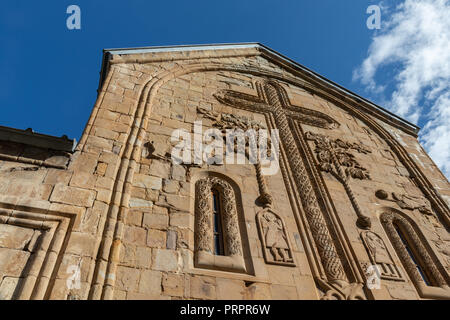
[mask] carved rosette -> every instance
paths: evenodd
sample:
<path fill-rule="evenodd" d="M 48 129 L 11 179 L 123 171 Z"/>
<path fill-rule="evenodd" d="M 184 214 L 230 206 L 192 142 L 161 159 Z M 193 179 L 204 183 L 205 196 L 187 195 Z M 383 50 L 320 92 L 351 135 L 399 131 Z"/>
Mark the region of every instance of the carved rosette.
<path fill-rule="evenodd" d="M 441 287 L 447 286 L 447 284 L 424 245 L 409 221 L 398 213 L 390 211 L 385 213 L 381 216 L 381 221 L 399 257 L 413 282 L 425 285 L 425 283 L 409 253 L 406 247 L 395 228 L 394 224 L 401 228 L 416 251 L 418 255 L 423 262 L 423 266 L 426 268 L 425 272 L 432 277 L 433 285 Z"/>
<path fill-rule="evenodd" d="M 217 188 L 221 193 L 221 205 L 223 209 L 224 239 L 228 256 L 238 255 L 242 256 L 242 245 L 239 230 L 236 203 L 234 191 L 229 183 L 217 177 L 207 177 L 196 182 L 196 227 L 195 238 L 197 251 L 204 251 L 213 254 L 213 235 L 212 216 L 213 212 L 212 203 L 212 188 Z"/>

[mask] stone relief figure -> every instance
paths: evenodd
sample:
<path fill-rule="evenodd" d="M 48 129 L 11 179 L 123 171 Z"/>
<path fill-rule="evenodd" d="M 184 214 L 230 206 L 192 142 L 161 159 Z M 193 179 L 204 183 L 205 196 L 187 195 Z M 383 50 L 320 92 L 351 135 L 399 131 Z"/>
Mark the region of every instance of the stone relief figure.
<path fill-rule="evenodd" d="M 372 153 L 369 149 L 362 145 L 357 143 L 352 143 L 346 142 L 340 139 L 333 139 L 327 136 L 310 132 L 305 132 L 306 139 L 315 143 L 315 152 L 317 156 L 319 170 L 331 173 L 338 181 L 342 183 L 358 217 L 357 224 L 360 228 L 366 229 L 370 229 L 371 225 L 371 221 L 367 213 L 361 208 L 353 191 L 350 179 L 371 180 L 370 174 L 368 173 L 367 169 L 360 165 L 356 159 L 355 155 L 352 154 L 352 150 L 365 154 Z"/>
<path fill-rule="evenodd" d="M 264 255 L 267 263 L 287 265 L 293 265 L 294 263 L 291 246 L 290 246 L 285 227 L 283 222 L 279 216 L 273 212 L 269 207 L 260 211 L 257 215 L 257 221 L 263 246 Z"/>
<path fill-rule="evenodd" d="M 392 199 L 390 198 L 388 193 L 384 190 L 377 190 L 375 194 L 379 199 L 389 201 L 395 202 L 400 208 L 408 210 L 413 210 L 417 209 L 423 214 L 427 215 L 432 216 L 433 214 L 430 203 L 426 198 L 422 197 L 414 196 L 403 194 L 392 192 Z"/>
<path fill-rule="evenodd" d="M 380 236 L 373 232 L 369 231 L 365 231 L 360 234 L 363 242 L 371 261 L 372 265 L 379 265 L 380 275 L 382 279 L 393 280 L 404 280 L 399 270 L 393 261 L 391 256 L 388 251 L 384 242 Z"/>

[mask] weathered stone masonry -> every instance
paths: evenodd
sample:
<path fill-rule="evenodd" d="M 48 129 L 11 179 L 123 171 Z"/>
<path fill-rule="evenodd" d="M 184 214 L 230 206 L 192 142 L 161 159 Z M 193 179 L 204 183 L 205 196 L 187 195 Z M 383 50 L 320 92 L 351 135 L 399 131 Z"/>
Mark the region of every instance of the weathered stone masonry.
<path fill-rule="evenodd" d="M 71 140 L 40 135 L 32 132 L 0 127 L 0 299 L 449 299 L 450 242 L 449 227 L 450 184 L 416 140 L 418 128 L 259 44 L 111 50 L 105 52 L 98 98 L 80 141 L 75 148 Z M 177 165 L 170 160 L 172 131 L 182 128 L 194 134 L 194 122 L 200 120 L 204 128 L 265 128 L 280 131 L 280 170 L 276 175 L 261 177 L 261 165 Z M 219 189 L 225 251 L 223 255 L 214 254 L 211 196 L 213 186 Z M 382 269 L 379 289 L 368 289 L 366 268 L 378 264 Z M 418 264 L 412 263 L 403 246 L 410 248 Z M 422 267 L 425 280 L 417 269 Z"/>

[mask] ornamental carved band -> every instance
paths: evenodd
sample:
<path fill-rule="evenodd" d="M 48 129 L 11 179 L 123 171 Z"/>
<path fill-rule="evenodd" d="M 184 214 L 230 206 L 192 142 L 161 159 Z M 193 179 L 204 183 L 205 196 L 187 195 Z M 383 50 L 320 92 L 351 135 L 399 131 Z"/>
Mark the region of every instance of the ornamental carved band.
<path fill-rule="evenodd" d="M 409 253 L 407 248 L 396 230 L 396 226 L 401 229 L 407 238 L 407 242 L 412 246 L 418 257 L 423 263 L 424 271 L 432 282 L 431 286 L 445 287 L 447 284 L 445 280 L 439 271 L 434 261 L 411 224 L 408 220 L 396 212 L 386 212 L 381 217 L 381 221 L 383 226 L 407 272 L 414 283 L 426 285 Z"/>
<path fill-rule="evenodd" d="M 237 255 L 242 256 L 242 248 L 239 230 L 235 196 L 234 191 L 229 183 L 217 177 L 208 177 L 197 181 L 195 193 L 196 195 L 196 223 L 195 242 L 196 251 L 205 251 L 213 255 L 213 208 L 212 189 L 214 188 L 219 191 L 221 195 L 220 199 L 223 217 L 224 237 L 226 255 L 231 256 Z"/>

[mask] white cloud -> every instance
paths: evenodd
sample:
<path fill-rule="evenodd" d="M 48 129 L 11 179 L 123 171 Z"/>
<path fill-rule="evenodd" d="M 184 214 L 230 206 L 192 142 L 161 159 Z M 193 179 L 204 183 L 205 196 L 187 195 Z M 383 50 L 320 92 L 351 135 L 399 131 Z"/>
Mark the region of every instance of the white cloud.
<path fill-rule="evenodd" d="M 360 81 L 371 93 L 372 99 L 382 101 L 383 105 L 395 113 L 417 124 L 419 120 L 425 124 L 421 132 L 420 139 L 427 151 L 448 178 L 450 177 L 450 0 L 406 0 L 391 11 L 382 10 L 382 26 L 380 31 L 375 35 L 369 48 L 368 55 L 361 65 L 354 73 L 354 79 Z M 389 66 L 394 73 L 392 79 L 387 79 L 386 74 L 380 76 L 384 66 Z M 384 96 L 386 89 L 393 85 L 393 92 L 385 100 Z"/>

